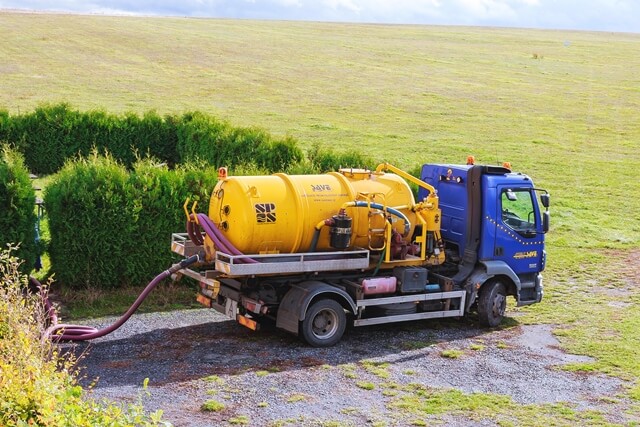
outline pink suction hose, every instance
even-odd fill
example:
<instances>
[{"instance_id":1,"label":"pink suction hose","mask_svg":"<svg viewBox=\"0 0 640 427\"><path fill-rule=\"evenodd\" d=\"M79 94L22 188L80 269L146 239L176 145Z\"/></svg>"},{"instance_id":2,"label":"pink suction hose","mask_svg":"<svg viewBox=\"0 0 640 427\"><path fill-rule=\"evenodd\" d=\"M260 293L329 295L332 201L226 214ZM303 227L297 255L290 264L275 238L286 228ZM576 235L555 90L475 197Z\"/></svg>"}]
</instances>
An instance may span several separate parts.
<instances>
[{"instance_id":1,"label":"pink suction hose","mask_svg":"<svg viewBox=\"0 0 640 427\"><path fill-rule=\"evenodd\" d=\"M101 337L110 333L116 330L125 323L138 308L151 291L164 279L168 277L172 274L194 263L201 261L201 256L197 254L184 260L159 274L148 284L129 309L113 324L103 329L97 329L92 327L80 325L60 324L57 323L57 317L48 299L45 296L44 303L46 312L50 325L46 330L43 337L45 339L51 339L55 341L85 341ZM30 278L30 281L40 285L35 278Z\"/></svg>"}]
</instances>

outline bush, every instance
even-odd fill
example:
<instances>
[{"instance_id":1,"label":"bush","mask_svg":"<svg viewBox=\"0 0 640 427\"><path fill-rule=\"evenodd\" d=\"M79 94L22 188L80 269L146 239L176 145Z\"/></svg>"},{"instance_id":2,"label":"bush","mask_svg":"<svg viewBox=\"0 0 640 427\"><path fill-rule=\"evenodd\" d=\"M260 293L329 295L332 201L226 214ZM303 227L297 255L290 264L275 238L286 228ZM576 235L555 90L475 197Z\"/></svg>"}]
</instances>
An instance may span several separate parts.
<instances>
[{"instance_id":1,"label":"bush","mask_svg":"<svg viewBox=\"0 0 640 427\"><path fill-rule=\"evenodd\" d=\"M9 135L10 142L18 147L25 157L26 163L31 171L37 174L48 174L54 172L60 168L68 157L78 154L87 155L92 147L92 141L79 137L85 129L78 130L82 117L77 111L72 111L67 103L51 106L39 106L34 112L12 117L12 124Z\"/></svg>"},{"instance_id":2,"label":"bush","mask_svg":"<svg viewBox=\"0 0 640 427\"><path fill-rule=\"evenodd\" d=\"M9 131L11 120L9 114L7 110L0 110L0 143L9 141L10 131Z\"/></svg>"},{"instance_id":3,"label":"bush","mask_svg":"<svg viewBox=\"0 0 640 427\"><path fill-rule=\"evenodd\" d=\"M363 168L373 170L376 165L372 159L354 150L350 150L345 152L336 152L328 148L321 148L318 144L314 144L308 154L308 159L312 169L320 173L332 171L336 171L340 168L344 167Z\"/></svg>"},{"instance_id":4,"label":"bush","mask_svg":"<svg viewBox=\"0 0 640 427\"><path fill-rule=\"evenodd\" d=\"M149 155L161 159L171 165L178 161L177 149L176 118L172 116L161 117L154 112L148 112L141 117L130 112L122 116L109 114L101 110L82 112L73 109L67 104L40 105L34 112L10 117L7 112L0 112L0 138L10 142L25 155L27 164L32 172L39 174L48 174L58 171L67 159L78 156L86 157L95 149L104 152L108 152L126 166L131 167L139 155Z\"/></svg>"},{"instance_id":5,"label":"bush","mask_svg":"<svg viewBox=\"0 0 640 427\"><path fill-rule=\"evenodd\" d=\"M220 121L212 117L199 112L186 113L178 120L176 125L177 141L177 151L181 162L204 162L215 166L219 165L218 161L219 153L216 149L222 145L222 141L226 140L230 131L230 127L228 123Z\"/></svg>"},{"instance_id":6,"label":"bush","mask_svg":"<svg viewBox=\"0 0 640 427\"><path fill-rule=\"evenodd\" d=\"M126 278L134 284L147 282L170 265L172 258L170 248L171 232L184 232L186 219L183 208L186 198L201 202L201 208L207 209L209 196L217 180L217 171L212 168L197 168L187 165L171 171L164 166L159 166L149 160L137 162L129 176L129 184L134 202L133 220L135 224L135 232L131 237L130 258L127 262Z\"/></svg>"},{"instance_id":7,"label":"bush","mask_svg":"<svg viewBox=\"0 0 640 427\"><path fill-rule=\"evenodd\" d=\"M50 238L49 252L52 270L55 274L57 280L66 285L81 286L113 287L127 282L125 266L128 258L134 254L129 252L132 243L127 240L133 237L135 232L133 195L128 184L128 174L125 168L109 157L100 157L95 154L89 158L68 163L52 180L45 190L44 198L49 220Z\"/></svg>"},{"instance_id":8,"label":"bush","mask_svg":"<svg viewBox=\"0 0 640 427\"><path fill-rule=\"evenodd\" d=\"M162 425L162 411L146 415L140 402L122 407L108 402L100 403L83 399L83 389L77 383L77 378L71 373L74 362L73 357L62 358L49 340L41 340L45 318L41 296L23 294L27 279L19 274L19 261L6 249L0 253L0 373L0 425L7 426L25 425L74 426L93 426Z\"/></svg>"},{"instance_id":9,"label":"bush","mask_svg":"<svg viewBox=\"0 0 640 427\"><path fill-rule=\"evenodd\" d=\"M177 126L177 133L178 137L177 150L182 162L204 162L213 166L226 166L232 168L236 166L251 163L270 172L276 172L285 171L291 165L296 164L304 158L303 152L298 148L296 140L291 137L287 137L282 140L275 140L264 130L257 128L234 128L227 123L201 113L195 112L183 115Z\"/></svg>"},{"instance_id":10,"label":"bush","mask_svg":"<svg viewBox=\"0 0 640 427\"><path fill-rule=\"evenodd\" d=\"M19 248L16 253L24 262L21 267L26 272L31 270L40 251L35 241L35 225L36 219L35 210L35 192L32 186L28 171L24 165L23 157L15 151L5 146L0 148L0 206L2 206L2 215L0 215L0 249L6 248L6 244L19 244Z\"/></svg>"},{"instance_id":11,"label":"bush","mask_svg":"<svg viewBox=\"0 0 640 427\"><path fill-rule=\"evenodd\" d=\"M70 287L89 287L112 288L145 283L169 266L173 259L169 244L172 232L183 231L185 219L182 207L186 198L206 200L218 177L214 170L185 166L169 172L166 165L158 165L149 160L138 161L130 171L110 157L94 154L88 158L67 163L47 187L44 196L48 214L51 239L49 249L51 268L58 282Z\"/></svg>"},{"instance_id":12,"label":"bush","mask_svg":"<svg viewBox=\"0 0 640 427\"><path fill-rule=\"evenodd\" d=\"M133 113L127 113L121 116L109 114L101 110L82 112L71 108L69 104L62 103L53 105L42 105L29 113L10 116L6 110L0 110L0 141L6 141L16 147L24 156L29 169L35 174L49 174L60 170L67 159L88 156L94 149L101 153L108 153L128 168L132 167L139 156L156 158L172 167L179 163L202 161L213 166L225 166L232 167L249 161L272 172L283 171L302 160L304 156L293 137L274 139L267 131L257 128L237 128L206 114L199 112L186 113L181 116L168 115L163 117L154 112L147 112L141 117Z\"/></svg>"}]
</instances>

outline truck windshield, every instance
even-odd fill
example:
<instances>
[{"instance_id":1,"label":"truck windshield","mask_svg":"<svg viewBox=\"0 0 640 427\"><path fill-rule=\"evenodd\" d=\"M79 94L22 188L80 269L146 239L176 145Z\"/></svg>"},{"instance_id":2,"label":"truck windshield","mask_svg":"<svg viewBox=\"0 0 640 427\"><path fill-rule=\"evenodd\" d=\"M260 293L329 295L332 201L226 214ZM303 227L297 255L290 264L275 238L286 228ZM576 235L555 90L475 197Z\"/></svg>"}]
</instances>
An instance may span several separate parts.
<instances>
[{"instance_id":1,"label":"truck windshield","mask_svg":"<svg viewBox=\"0 0 640 427\"><path fill-rule=\"evenodd\" d=\"M503 191L501 197L502 221L509 227L524 237L534 237L536 234L536 217L531 192L528 190L509 189Z\"/></svg>"}]
</instances>

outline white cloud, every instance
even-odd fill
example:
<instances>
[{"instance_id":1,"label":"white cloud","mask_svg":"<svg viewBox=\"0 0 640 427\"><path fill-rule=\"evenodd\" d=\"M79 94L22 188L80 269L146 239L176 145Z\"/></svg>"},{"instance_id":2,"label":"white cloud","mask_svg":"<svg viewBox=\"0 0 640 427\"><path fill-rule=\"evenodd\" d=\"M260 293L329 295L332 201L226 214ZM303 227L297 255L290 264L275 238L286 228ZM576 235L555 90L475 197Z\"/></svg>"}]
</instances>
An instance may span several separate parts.
<instances>
[{"instance_id":1,"label":"white cloud","mask_svg":"<svg viewBox=\"0 0 640 427\"><path fill-rule=\"evenodd\" d=\"M268 19L313 20L356 22L463 25L482 25L520 27L573 29L640 32L640 2L633 0L409 0L184 0L85 0L0 0L0 8L55 10L89 13L147 14L210 17Z\"/></svg>"},{"instance_id":2,"label":"white cloud","mask_svg":"<svg viewBox=\"0 0 640 427\"><path fill-rule=\"evenodd\" d=\"M356 14L360 12L361 8L357 5L351 0L324 0L321 2L334 10L337 10L341 8L351 11L356 13Z\"/></svg>"}]
</instances>

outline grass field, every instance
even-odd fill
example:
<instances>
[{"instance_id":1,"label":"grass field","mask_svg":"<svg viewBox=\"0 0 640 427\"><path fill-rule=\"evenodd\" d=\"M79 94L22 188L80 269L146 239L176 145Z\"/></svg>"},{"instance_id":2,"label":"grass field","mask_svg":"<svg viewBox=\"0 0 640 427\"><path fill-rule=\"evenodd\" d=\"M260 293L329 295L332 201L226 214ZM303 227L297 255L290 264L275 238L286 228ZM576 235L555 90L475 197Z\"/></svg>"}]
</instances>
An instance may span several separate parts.
<instances>
[{"instance_id":1,"label":"grass field","mask_svg":"<svg viewBox=\"0 0 640 427\"><path fill-rule=\"evenodd\" d=\"M162 114L201 109L239 125L258 125L277 135L292 134L307 148L316 143L332 147L361 150L376 159L409 168L425 162L462 162L472 153L482 163L510 161L516 170L523 171L552 193L552 231L548 236L549 267L545 277L545 302L526 311L517 321L554 323L565 348L597 358L596 363L573 367L578 370L599 370L630 379L640 378L640 292L637 287L637 273L640 268L640 187L636 169L640 161L640 34L600 33L482 28L371 25L55 15L0 13L0 107L13 113L31 110L40 103L67 101L80 109L103 108L110 112L142 112L153 109ZM627 395L640 402L640 382Z\"/></svg>"}]
</instances>

